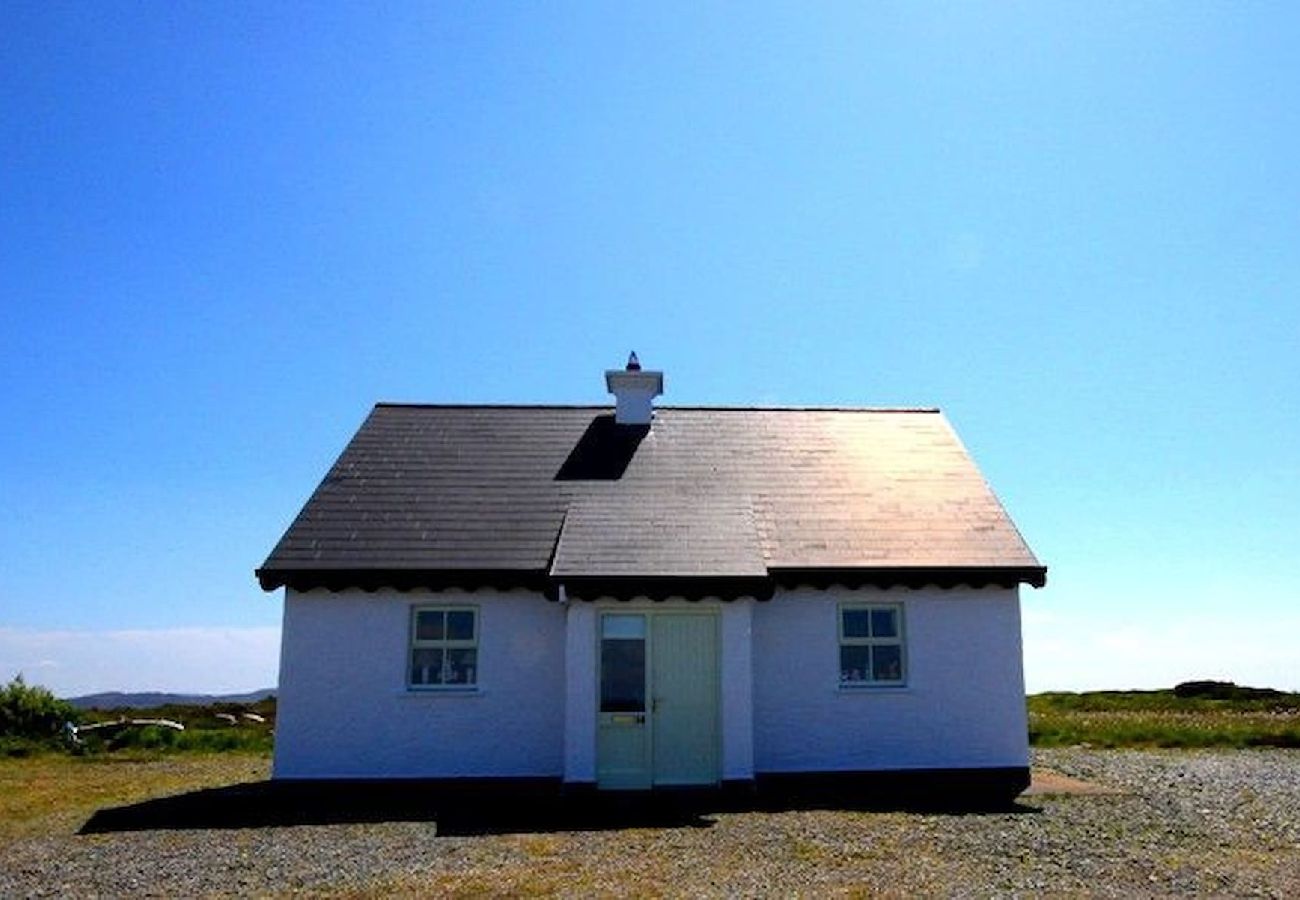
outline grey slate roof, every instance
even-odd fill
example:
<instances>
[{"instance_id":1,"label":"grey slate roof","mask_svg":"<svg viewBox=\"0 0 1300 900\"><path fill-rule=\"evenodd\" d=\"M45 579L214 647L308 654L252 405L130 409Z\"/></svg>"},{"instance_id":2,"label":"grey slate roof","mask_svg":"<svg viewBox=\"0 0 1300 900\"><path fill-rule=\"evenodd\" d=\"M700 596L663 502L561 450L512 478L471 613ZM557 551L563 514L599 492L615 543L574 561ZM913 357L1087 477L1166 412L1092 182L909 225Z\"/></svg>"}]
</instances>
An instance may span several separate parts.
<instances>
[{"instance_id":1,"label":"grey slate roof","mask_svg":"<svg viewBox=\"0 0 1300 900\"><path fill-rule=\"evenodd\" d=\"M649 575L664 577L766 577L767 569L756 521L748 498L725 492L717 493L706 490L698 494L641 492L628 495L610 494L574 498L566 514L549 573L560 580L576 577L631 577Z\"/></svg>"},{"instance_id":2,"label":"grey slate roof","mask_svg":"<svg viewBox=\"0 0 1300 900\"><path fill-rule=\"evenodd\" d=\"M727 585L757 594L776 580L890 583L1042 583L1046 575L942 415L934 410L657 408L653 427L617 425L607 407L434 406L378 404L257 573L263 587L407 587L489 583L611 591L679 592L693 583L698 592Z\"/></svg>"}]
</instances>

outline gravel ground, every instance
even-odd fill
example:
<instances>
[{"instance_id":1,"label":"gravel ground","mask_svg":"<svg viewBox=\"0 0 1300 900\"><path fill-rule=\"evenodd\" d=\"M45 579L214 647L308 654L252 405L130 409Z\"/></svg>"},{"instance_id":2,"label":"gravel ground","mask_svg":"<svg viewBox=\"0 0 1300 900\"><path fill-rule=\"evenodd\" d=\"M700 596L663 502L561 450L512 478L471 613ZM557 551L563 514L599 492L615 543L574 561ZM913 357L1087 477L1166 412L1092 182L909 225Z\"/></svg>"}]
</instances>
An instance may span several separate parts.
<instances>
[{"instance_id":1,"label":"gravel ground","mask_svg":"<svg viewBox=\"0 0 1300 900\"><path fill-rule=\"evenodd\" d=\"M1057 894L1115 896L1184 894L1300 897L1300 751L1104 751L1057 749L1036 752L1036 765L1117 789L1113 794L1026 797L1015 811L972 814L836 811L749 812L708 815L693 826L595 831L439 836L435 821L201 830L164 830L21 838L0 848L0 896L179 896L292 893L363 895L605 894L684 895L857 894L975 896Z\"/></svg>"}]
</instances>

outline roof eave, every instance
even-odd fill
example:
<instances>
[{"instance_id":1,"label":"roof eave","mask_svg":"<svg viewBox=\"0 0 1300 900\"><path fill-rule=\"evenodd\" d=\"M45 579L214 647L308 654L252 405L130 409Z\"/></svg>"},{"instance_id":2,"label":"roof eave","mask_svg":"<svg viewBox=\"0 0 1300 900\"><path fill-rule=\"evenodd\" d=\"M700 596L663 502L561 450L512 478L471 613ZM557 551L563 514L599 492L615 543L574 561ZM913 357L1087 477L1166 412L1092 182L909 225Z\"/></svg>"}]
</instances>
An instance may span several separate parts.
<instances>
[{"instance_id":1,"label":"roof eave","mask_svg":"<svg viewBox=\"0 0 1300 900\"><path fill-rule=\"evenodd\" d=\"M995 586L1009 588L1024 584L1037 588L1045 587L1047 569L1043 566L879 566L875 567L774 567L769 571L777 584L786 589L803 585L820 588L838 585L846 587L906 587L916 589L931 586L949 589L961 586L976 588Z\"/></svg>"},{"instance_id":2,"label":"roof eave","mask_svg":"<svg viewBox=\"0 0 1300 900\"><path fill-rule=\"evenodd\" d=\"M356 589L371 593L383 589L405 591L495 588L501 590L519 589L543 591L549 587L549 581L543 572L529 569L460 569L310 567L306 568L264 567L256 570L255 574L262 589L269 592L284 587L297 591L323 589L333 592Z\"/></svg>"},{"instance_id":3,"label":"roof eave","mask_svg":"<svg viewBox=\"0 0 1300 900\"><path fill-rule=\"evenodd\" d=\"M591 601L604 598L620 600L645 599L661 601L670 597L697 600L713 597L723 600L733 600L748 596L761 601L769 600L773 596L775 585L771 578L765 575L699 576L585 576L552 578L556 585L563 584L567 596L573 600Z\"/></svg>"},{"instance_id":4,"label":"roof eave","mask_svg":"<svg viewBox=\"0 0 1300 900\"><path fill-rule=\"evenodd\" d=\"M1046 566L968 566L964 567L782 567L770 569L767 575L615 576L590 575L557 577L538 570L478 569L309 568L263 567L254 572L262 588L269 592L285 586L298 592L322 588L332 592L354 589L371 592L387 588L400 591L496 588L502 590L519 588L541 592L554 599L561 583L570 597L586 600L599 597L664 599L670 596L692 599L711 597L730 599L747 596L762 600L771 599L777 587L789 589L804 586L823 589L834 586L891 588L1015 587L1023 583L1039 589L1046 584Z\"/></svg>"}]
</instances>

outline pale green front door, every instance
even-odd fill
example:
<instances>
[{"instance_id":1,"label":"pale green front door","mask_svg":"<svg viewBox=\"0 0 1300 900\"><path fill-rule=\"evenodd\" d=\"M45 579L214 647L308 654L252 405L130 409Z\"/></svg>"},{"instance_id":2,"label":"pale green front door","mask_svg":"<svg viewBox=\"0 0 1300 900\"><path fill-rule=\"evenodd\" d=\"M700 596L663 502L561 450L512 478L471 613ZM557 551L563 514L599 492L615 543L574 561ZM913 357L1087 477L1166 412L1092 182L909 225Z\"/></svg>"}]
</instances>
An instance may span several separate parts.
<instances>
[{"instance_id":1,"label":"pale green front door","mask_svg":"<svg viewBox=\"0 0 1300 900\"><path fill-rule=\"evenodd\" d=\"M652 752L655 785L708 785L718 781L718 712L717 618L711 615L689 614L660 614L652 616Z\"/></svg>"},{"instance_id":2,"label":"pale green front door","mask_svg":"<svg viewBox=\"0 0 1300 900\"><path fill-rule=\"evenodd\" d=\"M605 613L601 618L599 721L597 739L597 784L606 789L641 789L653 786L714 785L719 779L718 668L718 623L715 614L656 612L640 613Z\"/></svg>"}]
</instances>

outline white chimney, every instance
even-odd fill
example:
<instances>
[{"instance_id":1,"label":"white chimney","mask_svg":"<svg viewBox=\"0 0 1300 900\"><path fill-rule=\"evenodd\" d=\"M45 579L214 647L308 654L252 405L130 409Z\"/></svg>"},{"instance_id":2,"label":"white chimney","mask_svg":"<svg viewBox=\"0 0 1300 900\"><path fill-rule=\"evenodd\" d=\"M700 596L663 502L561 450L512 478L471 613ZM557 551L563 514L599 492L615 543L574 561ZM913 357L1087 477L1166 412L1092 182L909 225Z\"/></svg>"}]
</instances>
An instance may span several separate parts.
<instances>
[{"instance_id":1,"label":"white chimney","mask_svg":"<svg viewBox=\"0 0 1300 900\"><path fill-rule=\"evenodd\" d=\"M632 351L625 370L609 370L605 372L608 391L616 396L615 422L619 424L634 425L647 425L651 422L654 397L663 393L663 373L658 371L642 371L636 353Z\"/></svg>"}]
</instances>

